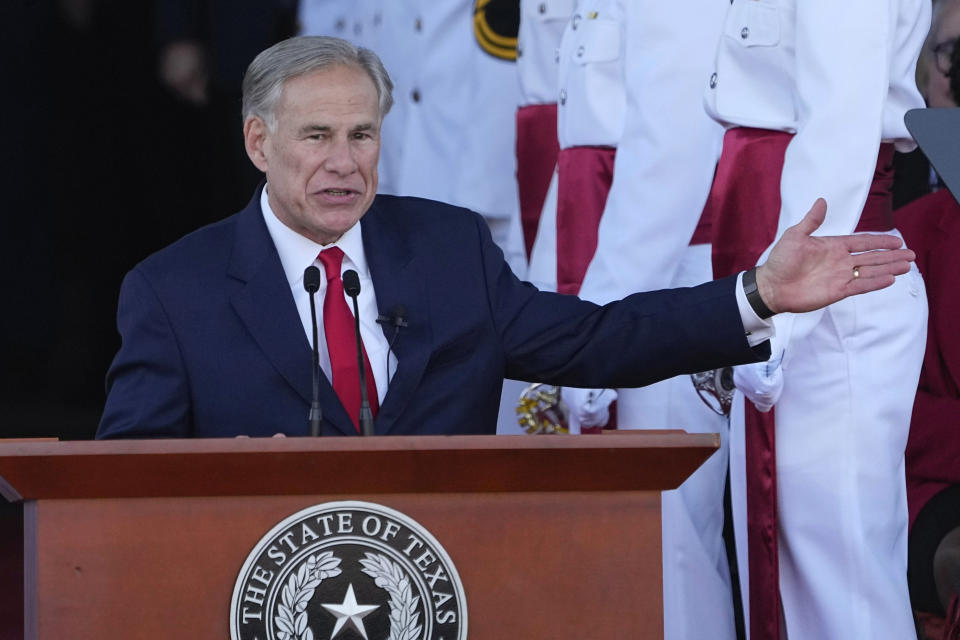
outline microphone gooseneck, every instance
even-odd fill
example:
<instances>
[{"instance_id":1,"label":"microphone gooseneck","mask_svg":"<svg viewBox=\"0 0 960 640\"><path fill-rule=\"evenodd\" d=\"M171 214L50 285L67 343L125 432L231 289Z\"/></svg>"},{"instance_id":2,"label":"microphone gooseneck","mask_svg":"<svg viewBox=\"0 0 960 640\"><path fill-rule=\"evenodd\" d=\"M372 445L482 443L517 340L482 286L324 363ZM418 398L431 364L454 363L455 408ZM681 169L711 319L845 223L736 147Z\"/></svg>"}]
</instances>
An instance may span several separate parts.
<instances>
[{"instance_id":1,"label":"microphone gooseneck","mask_svg":"<svg viewBox=\"0 0 960 640\"><path fill-rule=\"evenodd\" d=\"M353 303L360 389L361 395L361 404L359 416L359 424L362 435L367 436L373 436L373 419L368 397L362 343L360 329L358 298L361 288L357 272L351 269L344 272L342 276L345 293L351 297Z\"/></svg>"},{"instance_id":2,"label":"microphone gooseneck","mask_svg":"<svg viewBox=\"0 0 960 640\"><path fill-rule=\"evenodd\" d=\"M312 402L308 418L309 428L311 436L316 437L320 435L320 426L322 415L319 399L319 354L317 321L315 303L315 294L319 290L321 282L321 275L319 269L315 266L311 265L304 270L304 287L309 295L312 326L312 341L313 355L312 378Z\"/></svg>"}]
</instances>

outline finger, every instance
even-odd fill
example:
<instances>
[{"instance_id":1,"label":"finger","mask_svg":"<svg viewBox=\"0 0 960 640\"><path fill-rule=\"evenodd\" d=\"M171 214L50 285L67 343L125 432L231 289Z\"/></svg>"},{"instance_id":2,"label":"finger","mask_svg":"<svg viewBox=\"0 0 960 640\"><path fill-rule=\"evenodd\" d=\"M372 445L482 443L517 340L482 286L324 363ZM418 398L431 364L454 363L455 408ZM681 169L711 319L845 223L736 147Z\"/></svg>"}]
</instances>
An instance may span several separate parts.
<instances>
[{"instance_id":1,"label":"finger","mask_svg":"<svg viewBox=\"0 0 960 640\"><path fill-rule=\"evenodd\" d=\"M862 276L859 278L853 279L846 285L846 295L849 296L871 292L891 286L895 281L894 275L889 274L872 277L866 277Z\"/></svg>"},{"instance_id":2,"label":"finger","mask_svg":"<svg viewBox=\"0 0 960 640\"><path fill-rule=\"evenodd\" d=\"M826 201L822 198L818 198L802 220L797 224L795 228L804 234L809 236L821 226L824 221L827 209Z\"/></svg>"},{"instance_id":3,"label":"finger","mask_svg":"<svg viewBox=\"0 0 960 640\"><path fill-rule=\"evenodd\" d=\"M903 245L902 240L896 236L884 234L857 234L859 235L837 236L843 243L848 252L855 253L868 251L898 249Z\"/></svg>"},{"instance_id":4,"label":"finger","mask_svg":"<svg viewBox=\"0 0 960 640\"><path fill-rule=\"evenodd\" d=\"M869 266L859 265L855 267L860 276L855 276L851 274L851 279L867 279L889 275L901 275L907 273L910 269L910 263L906 261L901 260L882 264Z\"/></svg>"},{"instance_id":5,"label":"finger","mask_svg":"<svg viewBox=\"0 0 960 640\"><path fill-rule=\"evenodd\" d=\"M851 256L853 263L859 266L867 266L898 262L903 262L908 263L914 261L915 257L915 253L911 250L907 249L897 249L886 251L877 251L861 253Z\"/></svg>"}]
</instances>

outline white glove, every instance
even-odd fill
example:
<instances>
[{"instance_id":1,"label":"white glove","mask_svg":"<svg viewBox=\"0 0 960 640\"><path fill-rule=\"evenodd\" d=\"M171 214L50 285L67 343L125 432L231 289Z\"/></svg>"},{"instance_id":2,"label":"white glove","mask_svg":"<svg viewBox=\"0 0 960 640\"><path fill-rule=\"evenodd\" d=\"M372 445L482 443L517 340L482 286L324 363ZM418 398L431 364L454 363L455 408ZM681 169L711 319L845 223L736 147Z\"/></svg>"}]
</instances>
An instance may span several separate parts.
<instances>
[{"instance_id":1,"label":"white glove","mask_svg":"<svg viewBox=\"0 0 960 640\"><path fill-rule=\"evenodd\" d=\"M781 364L783 356L782 352L777 358L764 362L741 365L734 367L734 385L753 403L757 410L763 413L769 412L779 399L783 388L783 376Z\"/></svg>"},{"instance_id":2,"label":"white glove","mask_svg":"<svg viewBox=\"0 0 960 640\"><path fill-rule=\"evenodd\" d=\"M562 391L562 397L569 411L571 426L575 422L581 427L601 427L607 424L610 416L609 411L610 404L617 398L617 392L611 389L589 389L569 387L564 387Z\"/></svg>"}]
</instances>

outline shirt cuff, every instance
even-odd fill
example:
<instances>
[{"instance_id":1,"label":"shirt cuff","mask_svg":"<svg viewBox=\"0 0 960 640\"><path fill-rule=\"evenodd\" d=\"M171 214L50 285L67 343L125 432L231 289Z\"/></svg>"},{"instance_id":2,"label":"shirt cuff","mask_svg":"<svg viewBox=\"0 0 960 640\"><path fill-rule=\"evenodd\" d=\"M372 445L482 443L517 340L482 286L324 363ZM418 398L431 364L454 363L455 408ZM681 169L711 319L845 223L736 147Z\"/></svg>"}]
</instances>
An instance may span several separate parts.
<instances>
[{"instance_id":1,"label":"shirt cuff","mask_svg":"<svg viewBox=\"0 0 960 640\"><path fill-rule=\"evenodd\" d=\"M748 344L753 347L771 338L775 335L774 325L771 319L762 319L756 314L746 298L742 281L744 273L742 272L738 275L735 289L738 308Z\"/></svg>"}]
</instances>

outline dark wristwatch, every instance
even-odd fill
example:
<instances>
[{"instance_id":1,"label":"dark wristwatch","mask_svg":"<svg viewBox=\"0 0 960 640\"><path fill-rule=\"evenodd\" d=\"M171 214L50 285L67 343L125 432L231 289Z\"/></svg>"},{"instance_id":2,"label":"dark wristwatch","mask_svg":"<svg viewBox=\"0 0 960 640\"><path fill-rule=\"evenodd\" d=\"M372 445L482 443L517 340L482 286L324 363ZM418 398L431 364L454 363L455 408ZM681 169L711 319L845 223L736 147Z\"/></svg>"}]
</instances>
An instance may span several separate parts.
<instances>
[{"instance_id":1,"label":"dark wristwatch","mask_svg":"<svg viewBox=\"0 0 960 640\"><path fill-rule=\"evenodd\" d=\"M747 300L751 307L758 317L765 320L773 316L774 312L765 304L759 292L756 282L756 266L744 272L742 280L743 289Z\"/></svg>"}]
</instances>

